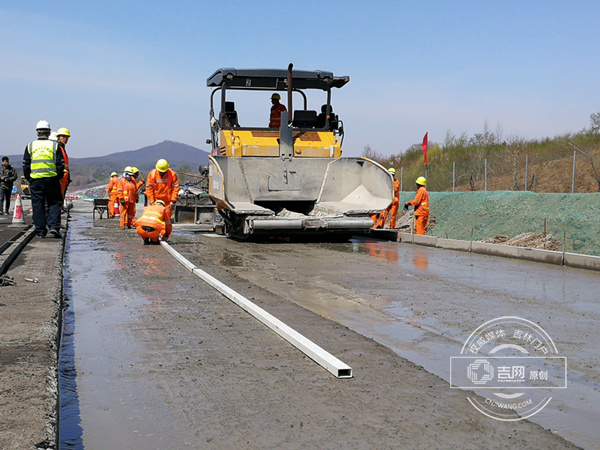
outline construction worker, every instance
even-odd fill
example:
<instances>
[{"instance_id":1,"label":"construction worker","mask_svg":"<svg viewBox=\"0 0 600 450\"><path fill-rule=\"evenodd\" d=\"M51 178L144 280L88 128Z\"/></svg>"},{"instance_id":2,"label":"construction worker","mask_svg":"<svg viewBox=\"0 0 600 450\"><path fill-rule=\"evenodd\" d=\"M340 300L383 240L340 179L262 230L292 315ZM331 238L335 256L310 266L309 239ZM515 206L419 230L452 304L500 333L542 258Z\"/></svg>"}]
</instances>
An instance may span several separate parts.
<instances>
[{"instance_id":1,"label":"construction worker","mask_svg":"<svg viewBox=\"0 0 600 450\"><path fill-rule=\"evenodd\" d=\"M120 227L131 229L135 220L137 187L131 171L133 169L129 166L124 169L124 176L118 181L117 190L117 198L120 204Z\"/></svg>"},{"instance_id":2,"label":"construction worker","mask_svg":"<svg viewBox=\"0 0 600 450\"><path fill-rule=\"evenodd\" d=\"M68 156L66 150L66 145L70 138L70 134L69 130L63 127L58 129L56 133L59 149L61 150L65 164L64 173L60 181L61 187L62 199L64 201L68 185L71 183L69 167L69 161Z\"/></svg>"},{"instance_id":3,"label":"construction worker","mask_svg":"<svg viewBox=\"0 0 600 450\"><path fill-rule=\"evenodd\" d=\"M47 233L56 238L61 238L60 229L60 218L62 198L60 181L64 172L64 162L62 153L58 147L58 143L49 139L51 131L50 124L44 120L40 120L36 125L36 133L38 138L27 145L23 157L23 169L25 178L30 182L30 192L33 211L33 219L36 235L41 238L46 237Z\"/></svg>"},{"instance_id":4,"label":"construction worker","mask_svg":"<svg viewBox=\"0 0 600 450\"><path fill-rule=\"evenodd\" d=\"M414 213L416 224L416 234L425 235L429 214L429 196L425 186L426 186L426 181L425 177L421 176L416 179L417 189L416 195L414 199L405 203L405 210L411 205L414 206Z\"/></svg>"},{"instance_id":5,"label":"construction worker","mask_svg":"<svg viewBox=\"0 0 600 450\"><path fill-rule=\"evenodd\" d=\"M136 231L144 241L144 245L157 244L159 243L159 237L163 236L165 232L165 202L162 200L156 200L153 205L146 206L144 209L143 215L135 221Z\"/></svg>"},{"instance_id":6,"label":"construction worker","mask_svg":"<svg viewBox=\"0 0 600 450\"><path fill-rule=\"evenodd\" d=\"M392 174L394 181L394 197L392 203L388 207L388 208L381 212L378 224L378 228L384 228L385 223L387 219L388 214L391 210L390 225L390 229L395 229L396 225L397 214L399 207L399 191L400 187L399 180L395 179L396 171L394 168L389 168L388 172Z\"/></svg>"},{"instance_id":7,"label":"construction worker","mask_svg":"<svg viewBox=\"0 0 600 450\"><path fill-rule=\"evenodd\" d=\"M2 164L0 167L0 215L4 214L8 215L13 187L13 183L16 181L18 176L16 170L10 164L8 156L2 156Z\"/></svg>"},{"instance_id":8,"label":"construction worker","mask_svg":"<svg viewBox=\"0 0 600 450\"><path fill-rule=\"evenodd\" d=\"M172 227L171 216L172 210L176 203L179 193L179 187L178 178L176 172L169 168L168 162L164 159L159 159L156 164L154 169L149 173L146 184L146 190L145 192L150 206L159 200L163 200L165 204L165 232L162 240L167 240L172 232Z\"/></svg>"},{"instance_id":9,"label":"construction worker","mask_svg":"<svg viewBox=\"0 0 600 450\"><path fill-rule=\"evenodd\" d=\"M274 93L271 97L272 106L270 110L270 117L269 128L275 128L279 129L281 125L281 114L287 111L286 107L280 103L281 97L278 93Z\"/></svg>"},{"instance_id":10,"label":"construction worker","mask_svg":"<svg viewBox=\"0 0 600 450\"><path fill-rule=\"evenodd\" d=\"M117 172L111 172L111 178L108 184L105 189L105 192L109 199L108 206L108 217L112 219L115 215L115 205L118 201L117 195L118 185L119 178Z\"/></svg>"},{"instance_id":11,"label":"construction worker","mask_svg":"<svg viewBox=\"0 0 600 450\"><path fill-rule=\"evenodd\" d=\"M135 178L137 190L136 193L136 202L139 201L139 194L141 188L143 193L144 191L145 193L145 184L143 172L140 176L140 170L136 167L132 167L132 173L134 178Z\"/></svg>"}]
</instances>

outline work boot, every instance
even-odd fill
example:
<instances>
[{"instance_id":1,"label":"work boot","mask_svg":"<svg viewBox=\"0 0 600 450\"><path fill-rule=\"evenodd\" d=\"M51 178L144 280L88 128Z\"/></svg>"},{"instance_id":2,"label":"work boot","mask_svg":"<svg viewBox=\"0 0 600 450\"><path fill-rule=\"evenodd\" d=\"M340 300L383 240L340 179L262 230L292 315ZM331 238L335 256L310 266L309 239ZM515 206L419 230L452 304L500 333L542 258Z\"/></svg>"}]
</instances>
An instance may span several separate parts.
<instances>
[{"instance_id":1,"label":"work boot","mask_svg":"<svg viewBox=\"0 0 600 450\"><path fill-rule=\"evenodd\" d=\"M149 238L145 238L144 241L144 245L150 245L151 243L151 242Z\"/></svg>"},{"instance_id":2,"label":"work boot","mask_svg":"<svg viewBox=\"0 0 600 450\"><path fill-rule=\"evenodd\" d=\"M54 238L59 239L62 237L59 230L55 229L51 229L49 232L50 236Z\"/></svg>"}]
</instances>

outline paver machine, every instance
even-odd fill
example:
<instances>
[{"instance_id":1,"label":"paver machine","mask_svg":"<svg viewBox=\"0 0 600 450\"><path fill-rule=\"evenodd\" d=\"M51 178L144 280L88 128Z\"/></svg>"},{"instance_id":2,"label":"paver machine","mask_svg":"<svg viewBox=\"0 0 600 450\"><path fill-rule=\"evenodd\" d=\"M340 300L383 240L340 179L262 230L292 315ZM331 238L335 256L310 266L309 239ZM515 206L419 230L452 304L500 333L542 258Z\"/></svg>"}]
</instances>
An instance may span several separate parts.
<instances>
[{"instance_id":1,"label":"paver machine","mask_svg":"<svg viewBox=\"0 0 600 450\"><path fill-rule=\"evenodd\" d=\"M210 123L212 152L209 158L209 193L224 221L224 233L242 238L259 234L309 234L332 233L342 236L370 230L374 223L368 215L386 209L393 199L393 179L384 167L369 159L360 157L342 157L343 123L333 111L331 89L344 87L349 81L349 76L338 77L327 71L296 71L291 63L287 69L248 69L220 68L207 79L207 86L214 88L210 97ZM278 94L287 110L281 113L280 128L268 128L272 94Z\"/></svg>"}]
</instances>

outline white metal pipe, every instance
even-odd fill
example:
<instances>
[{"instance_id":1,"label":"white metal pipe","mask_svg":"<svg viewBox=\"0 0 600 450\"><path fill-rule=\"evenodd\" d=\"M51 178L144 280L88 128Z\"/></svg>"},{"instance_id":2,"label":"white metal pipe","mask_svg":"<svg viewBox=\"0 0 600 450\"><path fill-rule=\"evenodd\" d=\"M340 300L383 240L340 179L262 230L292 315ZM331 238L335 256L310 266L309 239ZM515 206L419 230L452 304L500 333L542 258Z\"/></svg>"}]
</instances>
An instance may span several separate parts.
<instances>
[{"instance_id":1,"label":"white metal pipe","mask_svg":"<svg viewBox=\"0 0 600 450\"><path fill-rule=\"evenodd\" d=\"M352 378L352 369L347 365L266 311L254 304L243 296L202 270L196 267L168 244L165 242L161 241L161 245L185 267L228 298L278 334L305 354L338 378Z\"/></svg>"}]
</instances>

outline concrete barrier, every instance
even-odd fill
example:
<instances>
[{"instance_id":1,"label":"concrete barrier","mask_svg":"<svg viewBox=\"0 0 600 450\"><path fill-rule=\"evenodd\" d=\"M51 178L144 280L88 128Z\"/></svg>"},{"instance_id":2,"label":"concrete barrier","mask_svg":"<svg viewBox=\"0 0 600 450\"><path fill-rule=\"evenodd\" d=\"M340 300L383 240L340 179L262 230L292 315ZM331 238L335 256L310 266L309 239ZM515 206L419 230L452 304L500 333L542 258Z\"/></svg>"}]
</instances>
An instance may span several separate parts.
<instances>
[{"instance_id":1,"label":"concrete barrier","mask_svg":"<svg viewBox=\"0 0 600 450\"><path fill-rule=\"evenodd\" d=\"M454 240L456 239L439 238L438 236L437 240L436 245L439 248L454 250L470 252L471 248L470 241Z\"/></svg>"},{"instance_id":2,"label":"concrete barrier","mask_svg":"<svg viewBox=\"0 0 600 450\"><path fill-rule=\"evenodd\" d=\"M420 235L414 234L413 237L413 243L426 246L435 247L436 247L437 243L437 237L433 236L424 235Z\"/></svg>"},{"instance_id":3,"label":"concrete barrier","mask_svg":"<svg viewBox=\"0 0 600 450\"><path fill-rule=\"evenodd\" d=\"M553 251L541 249L537 249L521 247L517 247L517 258L519 259L550 264L559 265L563 265L563 253L559 251Z\"/></svg>"},{"instance_id":4,"label":"concrete barrier","mask_svg":"<svg viewBox=\"0 0 600 450\"><path fill-rule=\"evenodd\" d=\"M568 252L564 254L564 264L569 267L586 269L591 270L600 271L600 257L596 256L576 254Z\"/></svg>"},{"instance_id":5,"label":"concrete barrier","mask_svg":"<svg viewBox=\"0 0 600 450\"><path fill-rule=\"evenodd\" d=\"M398 240L399 242L412 243L414 242L413 238L414 236L415 235L410 233L404 232L398 232Z\"/></svg>"},{"instance_id":6,"label":"concrete barrier","mask_svg":"<svg viewBox=\"0 0 600 450\"><path fill-rule=\"evenodd\" d=\"M511 246L498 244L487 243L476 241L472 241L471 252L493 256L507 257L512 258L518 258L518 247Z\"/></svg>"},{"instance_id":7,"label":"concrete barrier","mask_svg":"<svg viewBox=\"0 0 600 450\"><path fill-rule=\"evenodd\" d=\"M398 242L411 243L451 250L470 252L492 256L503 257L555 265L564 265L570 267L591 270L600 271L600 256L583 255L572 253L564 253L564 261L563 258L563 252L547 250L488 243L477 241L467 241L443 238L425 235L426 236L402 232L398 232Z\"/></svg>"}]
</instances>

